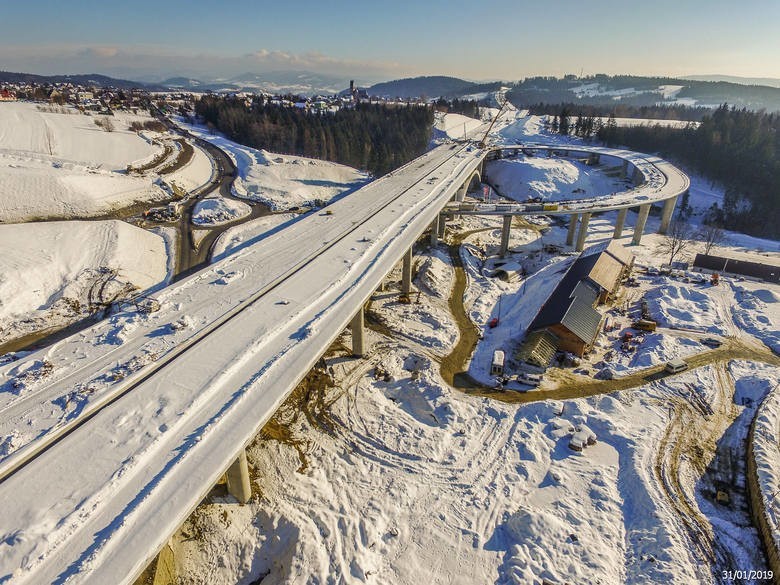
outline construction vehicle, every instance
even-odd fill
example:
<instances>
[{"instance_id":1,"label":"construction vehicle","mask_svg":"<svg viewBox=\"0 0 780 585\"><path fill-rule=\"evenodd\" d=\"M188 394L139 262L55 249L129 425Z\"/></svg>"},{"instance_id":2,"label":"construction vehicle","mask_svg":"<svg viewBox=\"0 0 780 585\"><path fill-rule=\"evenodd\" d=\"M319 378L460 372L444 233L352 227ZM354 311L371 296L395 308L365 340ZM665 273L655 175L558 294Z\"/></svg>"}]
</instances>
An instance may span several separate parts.
<instances>
[{"instance_id":1,"label":"construction vehicle","mask_svg":"<svg viewBox=\"0 0 780 585\"><path fill-rule=\"evenodd\" d=\"M718 273L714 273L711 275L710 284L713 286L718 286L720 282L720 278Z\"/></svg>"},{"instance_id":2,"label":"construction vehicle","mask_svg":"<svg viewBox=\"0 0 780 585\"><path fill-rule=\"evenodd\" d=\"M657 327L656 321L649 319L644 318L637 321L632 324L632 328L639 330L651 332L655 331Z\"/></svg>"}]
</instances>

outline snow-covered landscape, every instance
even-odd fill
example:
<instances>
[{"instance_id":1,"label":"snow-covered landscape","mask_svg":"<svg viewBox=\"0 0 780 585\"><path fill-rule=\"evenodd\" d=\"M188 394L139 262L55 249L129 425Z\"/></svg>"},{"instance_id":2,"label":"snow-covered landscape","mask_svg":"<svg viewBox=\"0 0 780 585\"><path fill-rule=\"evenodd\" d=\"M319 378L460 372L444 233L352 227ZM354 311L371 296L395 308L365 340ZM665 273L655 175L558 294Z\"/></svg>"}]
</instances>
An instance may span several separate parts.
<instances>
[{"instance_id":1,"label":"snow-covered landscape","mask_svg":"<svg viewBox=\"0 0 780 585\"><path fill-rule=\"evenodd\" d=\"M725 274L717 287L691 270L662 274L657 269L667 262L657 216L650 216L641 245L630 245L638 215L631 211L619 241L634 257L634 286L623 286L614 301L598 309L613 325L575 365L548 368L538 389L519 384L517 351L531 323L574 259L562 219L541 216L515 217L505 259L499 259L502 218L462 214L448 222L445 236L433 245L427 235L414 245L412 293L401 291L402 267L394 268L366 304L366 355L354 359L350 329L344 332L248 446L252 499L242 507L218 485L170 539L179 583L251 584L314 583L720 583L716 570L766 570L761 538L748 511L748 471L744 444L756 415L758 482L768 510L778 489L777 433L780 368L780 285ZM333 163L251 149L189 123L187 130L225 151L237 169L231 195L281 212L233 225L251 214L250 204L218 195L200 199L193 207L192 223L202 228L229 224L210 250L214 266L155 296L164 309L150 314L131 310L115 314L81 334L28 356L25 351L0 357L1 410L19 415L0 424L0 461L91 407L114 383L143 377L148 366L173 354L274 279L265 270L332 232L292 230L307 217L315 227L349 219L317 209L370 183L367 173ZM81 306L156 288L171 279L172 239L121 221L29 221L36 218L85 219L134 203L170 200L155 176L123 174L123 169L160 156L160 143L124 129L129 120L116 119L122 131L104 132L83 115L43 112L27 104L0 105L0 212L6 225L0 225L0 342L85 317ZM626 179L609 172L615 161L593 166L570 158L521 156L487 163L483 176L499 194L519 202L535 196L550 201L599 197L631 188ZM542 118L509 107L495 124L492 144L580 142L547 133ZM486 122L449 114L437 116L431 145L445 145L484 132ZM780 243L728 232L717 250L779 261ZM213 170L204 151L196 147L192 161L179 172L184 189L193 190L210 181ZM723 193L693 175L689 201L694 225ZM611 239L617 211L592 217L585 244L593 247ZM624 341L644 301L658 328ZM94 376L65 396L44 394L60 380L87 378L85 366ZM134 441L135 421L123 415L111 440L125 445ZM113 350L133 346L143 358L129 364L111 362ZM261 342L254 340L245 353L213 380L245 367ZM269 300L267 311L299 311L296 297ZM689 370L667 377L662 366L678 358L690 360ZM159 412L201 408L200 396L190 403L150 405ZM348 251L356 256L384 234L366 233ZM506 354L505 379L490 372L496 349ZM178 425L178 413L152 431L161 440ZM8 535L0 522L0 552L27 537ZM47 395L45 404L20 410L15 400ZM292 312L291 321L257 333L265 341L299 318ZM335 257L333 270L351 271L351 255ZM460 360L458 346L466 334L477 342ZM317 332L316 321L301 326L300 341ZM63 536L78 519L69 518L52 540ZM724 345L714 350L701 343L712 335ZM504 280L496 276L500 260L513 276ZM0 582L14 582L13 570L3 566ZM35 528L57 524L42 513ZM72 353L90 364L69 366ZM469 146L460 157L467 162L475 155ZM693 240L687 260L703 245ZM111 361L110 376L98 367Z\"/></svg>"}]
</instances>

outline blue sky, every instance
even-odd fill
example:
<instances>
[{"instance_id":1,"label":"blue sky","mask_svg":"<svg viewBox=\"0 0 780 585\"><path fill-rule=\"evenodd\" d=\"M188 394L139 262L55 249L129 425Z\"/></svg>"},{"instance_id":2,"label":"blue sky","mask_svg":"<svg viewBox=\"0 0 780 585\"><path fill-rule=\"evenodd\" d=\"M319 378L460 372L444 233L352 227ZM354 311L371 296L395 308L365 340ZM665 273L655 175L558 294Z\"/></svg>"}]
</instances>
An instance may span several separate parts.
<instances>
[{"instance_id":1,"label":"blue sky","mask_svg":"<svg viewBox=\"0 0 780 585\"><path fill-rule=\"evenodd\" d=\"M724 74L780 78L780 1L776 0L690 0L630 2L607 0L493 0L489 2L451 0L364 2L337 0L256 1L142 0L115 2L85 0L69 3L35 0L26 2L3 2L0 8L0 69L41 73L79 73L94 72L140 78L173 76L228 77L239 73L294 69L371 79L442 73L472 79L518 79L533 75L561 75L567 73L626 73L655 75Z\"/></svg>"}]
</instances>

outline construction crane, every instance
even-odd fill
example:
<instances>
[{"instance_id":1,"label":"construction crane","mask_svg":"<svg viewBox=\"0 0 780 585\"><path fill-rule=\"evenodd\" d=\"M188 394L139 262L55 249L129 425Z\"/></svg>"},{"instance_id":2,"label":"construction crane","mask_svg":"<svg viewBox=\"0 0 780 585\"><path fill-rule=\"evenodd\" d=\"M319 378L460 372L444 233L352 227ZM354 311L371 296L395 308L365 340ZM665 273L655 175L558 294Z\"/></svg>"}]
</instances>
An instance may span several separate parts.
<instances>
[{"instance_id":1,"label":"construction crane","mask_svg":"<svg viewBox=\"0 0 780 585\"><path fill-rule=\"evenodd\" d=\"M495 123L501 115L505 107L509 103L505 96L498 113L493 119L482 139L478 144L479 148L485 148L486 144L487 138L493 127Z\"/></svg>"}]
</instances>

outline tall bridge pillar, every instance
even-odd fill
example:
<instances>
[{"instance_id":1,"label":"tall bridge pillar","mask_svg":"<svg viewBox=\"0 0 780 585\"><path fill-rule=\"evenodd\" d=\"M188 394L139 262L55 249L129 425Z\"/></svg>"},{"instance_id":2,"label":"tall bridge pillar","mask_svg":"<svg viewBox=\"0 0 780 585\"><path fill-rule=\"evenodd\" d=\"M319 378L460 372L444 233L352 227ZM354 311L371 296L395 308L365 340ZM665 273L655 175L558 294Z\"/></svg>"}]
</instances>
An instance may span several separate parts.
<instances>
[{"instance_id":1,"label":"tall bridge pillar","mask_svg":"<svg viewBox=\"0 0 780 585\"><path fill-rule=\"evenodd\" d=\"M621 237L624 226L628 208L623 208L618 211L617 218L613 234L613 240Z\"/></svg>"},{"instance_id":2,"label":"tall bridge pillar","mask_svg":"<svg viewBox=\"0 0 780 585\"><path fill-rule=\"evenodd\" d=\"M446 229L446 224L448 217L449 216L441 216L440 214L439 218L438 229L438 235L439 239L444 238Z\"/></svg>"},{"instance_id":3,"label":"tall bridge pillar","mask_svg":"<svg viewBox=\"0 0 780 585\"><path fill-rule=\"evenodd\" d=\"M411 293L412 267L413 251L411 247L403 256L402 277L402 293L407 294Z\"/></svg>"},{"instance_id":4,"label":"tall bridge pillar","mask_svg":"<svg viewBox=\"0 0 780 585\"><path fill-rule=\"evenodd\" d=\"M660 225L659 228L658 233L662 234L666 234L668 230L674 210L677 200L676 196L665 201L662 212Z\"/></svg>"},{"instance_id":5,"label":"tall bridge pillar","mask_svg":"<svg viewBox=\"0 0 780 585\"><path fill-rule=\"evenodd\" d=\"M509 246L511 231L512 215L504 215L502 228L500 245L500 249L499 253L502 258L506 256Z\"/></svg>"},{"instance_id":6,"label":"tall bridge pillar","mask_svg":"<svg viewBox=\"0 0 780 585\"><path fill-rule=\"evenodd\" d=\"M353 357L363 357L364 353L364 308L362 304L358 311L353 318L351 322L352 348Z\"/></svg>"},{"instance_id":7,"label":"tall bridge pillar","mask_svg":"<svg viewBox=\"0 0 780 585\"><path fill-rule=\"evenodd\" d=\"M226 475L228 493L234 497L242 504L246 504L251 498L251 489L247 459L245 451L243 447L238 457L228 469Z\"/></svg>"},{"instance_id":8,"label":"tall bridge pillar","mask_svg":"<svg viewBox=\"0 0 780 585\"><path fill-rule=\"evenodd\" d=\"M570 221L569 223L566 244L570 246L573 245L574 241L579 214L575 213L570 215Z\"/></svg>"},{"instance_id":9,"label":"tall bridge pillar","mask_svg":"<svg viewBox=\"0 0 780 585\"><path fill-rule=\"evenodd\" d=\"M635 245L639 245L642 237L645 226L649 213L651 205L650 203L639 206L639 209L637 221L634 231L632 242Z\"/></svg>"},{"instance_id":10,"label":"tall bridge pillar","mask_svg":"<svg viewBox=\"0 0 780 585\"><path fill-rule=\"evenodd\" d=\"M591 217L591 213L583 213L581 219L580 227L578 233L576 246L575 250L579 252L584 250L585 241L587 234L589 222Z\"/></svg>"},{"instance_id":11,"label":"tall bridge pillar","mask_svg":"<svg viewBox=\"0 0 780 585\"><path fill-rule=\"evenodd\" d=\"M441 216L437 214L431 225L430 232L430 242L431 246L437 246L438 242L440 227L440 222L442 221Z\"/></svg>"}]
</instances>

